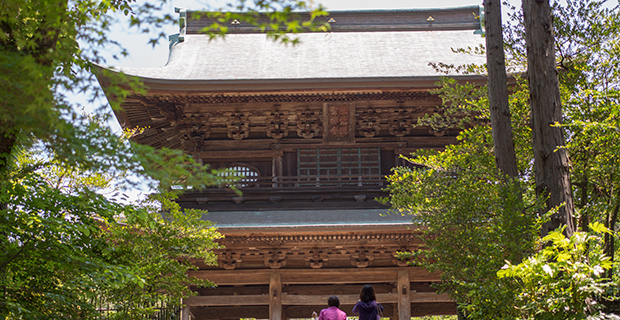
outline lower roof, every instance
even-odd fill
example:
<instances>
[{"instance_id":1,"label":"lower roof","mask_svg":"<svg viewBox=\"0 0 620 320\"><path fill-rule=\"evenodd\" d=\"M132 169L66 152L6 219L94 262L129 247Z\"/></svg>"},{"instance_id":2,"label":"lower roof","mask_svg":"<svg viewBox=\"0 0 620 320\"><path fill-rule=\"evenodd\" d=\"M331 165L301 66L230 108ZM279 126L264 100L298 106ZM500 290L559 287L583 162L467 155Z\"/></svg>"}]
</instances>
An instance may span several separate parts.
<instances>
[{"instance_id":1,"label":"lower roof","mask_svg":"<svg viewBox=\"0 0 620 320\"><path fill-rule=\"evenodd\" d=\"M388 209L355 209L351 210L293 210L271 211L246 211L224 212L208 212L205 218L216 223L216 227L221 229L234 228L258 228L331 227L366 226L404 226L412 224L412 216L392 214L388 214Z\"/></svg>"}]
</instances>

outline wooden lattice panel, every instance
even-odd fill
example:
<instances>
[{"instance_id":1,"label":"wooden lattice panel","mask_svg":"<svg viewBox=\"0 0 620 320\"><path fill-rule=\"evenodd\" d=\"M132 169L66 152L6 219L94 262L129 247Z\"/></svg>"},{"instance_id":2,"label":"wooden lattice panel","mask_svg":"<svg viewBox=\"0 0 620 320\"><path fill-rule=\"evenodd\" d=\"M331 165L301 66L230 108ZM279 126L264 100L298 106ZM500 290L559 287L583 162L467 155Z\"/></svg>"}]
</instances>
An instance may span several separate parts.
<instances>
[{"instance_id":1,"label":"wooden lattice panel","mask_svg":"<svg viewBox=\"0 0 620 320\"><path fill-rule=\"evenodd\" d=\"M363 176L374 175L380 174L381 164L381 153L380 148L334 148L324 149L319 148L315 149L298 149L297 153L298 175L301 179L306 178L307 182L311 184L342 186L343 185L356 185L361 182Z\"/></svg>"}]
</instances>

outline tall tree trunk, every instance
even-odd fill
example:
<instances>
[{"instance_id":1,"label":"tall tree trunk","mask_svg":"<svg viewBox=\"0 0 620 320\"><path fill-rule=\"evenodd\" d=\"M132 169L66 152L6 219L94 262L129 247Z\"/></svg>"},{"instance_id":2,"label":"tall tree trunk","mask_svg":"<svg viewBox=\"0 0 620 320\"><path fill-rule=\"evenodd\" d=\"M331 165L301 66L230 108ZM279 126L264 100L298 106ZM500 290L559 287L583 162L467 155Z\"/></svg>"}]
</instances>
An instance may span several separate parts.
<instances>
[{"instance_id":1,"label":"tall tree trunk","mask_svg":"<svg viewBox=\"0 0 620 320\"><path fill-rule=\"evenodd\" d=\"M541 231L542 236L562 225L566 225L565 235L571 235L575 230L575 225L573 219L574 206L572 197L570 179L570 164L567 150L563 147L565 143L562 129L553 125L562 121L561 104L558 79L555 64L554 39L551 11L549 0L522 0L526 36L529 86L530 92L531 120L534 156L536 191L538 196L547 198L547 204L545 212L554 207L561 206L558 212L553 215L550 221L544 224Z\"/></svg>"},{"instance_id":2,"label":"tall tree trunk","mask_svg":"<svg viewBox=\"0 0 620 320\"><path fill-rule=\"evenodd\" d=\"M486 52L487 58L488 80L488 89L495 159L497 167L503 174L513 179L517 177L518 173L516 157L514 149L514 143L508 99L507 80L505 61L504 46L502 31L501 0L484 0L485 20Z\"/></svg>"}]
</instances>

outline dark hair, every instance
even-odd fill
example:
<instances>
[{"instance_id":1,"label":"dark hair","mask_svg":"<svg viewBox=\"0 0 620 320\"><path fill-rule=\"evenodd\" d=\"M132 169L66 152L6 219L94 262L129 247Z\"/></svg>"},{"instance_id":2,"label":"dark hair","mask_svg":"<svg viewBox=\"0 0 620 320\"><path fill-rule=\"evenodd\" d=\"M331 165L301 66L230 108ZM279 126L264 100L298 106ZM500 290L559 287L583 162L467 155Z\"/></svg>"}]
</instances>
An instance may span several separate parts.
<instances>
[{"instance_id":1,"label":"dark hair","mask_svg":"<svg viewBox=\"0 0 620 320\"><path fill-rule=\"evenodd\" d=\"M328 298L328 304L331 308L331 306L339 307L340 303L339 298L335 295L333 295Z\"/></svg>"},{"instance_id":2,"label":"dark hair","mask_svg":"<svg viewBox=\"0 0 620 320\"><path fill-rule=\"evenodd\" d=\"M372 286L370 285L365 285L361 290L360 294L359 299L364 302L368 302L374 300L376 300L375 292Z\"/></svg>"}]
</instances>

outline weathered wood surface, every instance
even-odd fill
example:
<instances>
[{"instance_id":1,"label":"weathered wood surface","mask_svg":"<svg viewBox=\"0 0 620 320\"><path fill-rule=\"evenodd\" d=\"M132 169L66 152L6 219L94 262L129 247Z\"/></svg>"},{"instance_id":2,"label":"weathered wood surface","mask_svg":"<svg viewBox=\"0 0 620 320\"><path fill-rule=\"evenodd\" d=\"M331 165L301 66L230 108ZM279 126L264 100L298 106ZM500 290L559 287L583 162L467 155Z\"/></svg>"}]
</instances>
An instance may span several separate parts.
<instances>
[{"instance_id":1,"label":"weathered wood surface","mask_svg":"<svg viewBox=\"0 0 620 320\"><path fill-rule=\"evenodd\" d=\"M270 159L278 155L278 151L274 150L238 150L234 151L219 151L197 152L192 153L193 157L204 159L202 160L221 159L234 159L245 158L249 159L266 158Z\"/></svg>"},{"instance_id":2,"label":"weathered wood surface","mask_svg":"<svg viewBox=\"0 0 620 320\"><path fill-rule=\"evenodd\" d=\"M281 275L283 284L322 284L326 283L335 284L362 283L375 283L396 282L398 278L398 271L405 270L409 275L410 281L415 282L435 282L440 281L440 273L430 273L423 268L415 267L391 268L387 268L370 268L366 269L360 268L318 269L284 269L276 271ZM212 281L217 285L253 285L268 284L271 274L275 271L268 269L252 269L250 270L205 270L189 271L189 276L201 279L208 279Z\"/></svg>"},{"instance_id":3,"label":"weathered wood surface","mask_svg":"<svg viewBox=\"0 0 620 320\"><path fill-rule=\"evenodd\" d=\"M562 122L562 115L560 94L555 59L553 27L553 22L549 0L523 0L524 20L526 35L529 87L530 91L531 121L534 156L536 191L538 196L548 197L546 210L562 205L556 214L552 216L550 221L543 225L541 232L544 235L562 225L567 225L565 232L568 236L573 233L575 229L573 218L574 207L571 189L570 174L570 163L567 149L563 148L565 141L563 134L563 129L554 125Z\"/></svg>"},{"instance_id":4,"label":"weathered wood surface","mask_svg":"<svg viewBox=\"0 0 620 320\"><path fill-rule=\"evenodd\" d=\"M398 309L398 313L399 319L411 319L411 301L413 296L410 290L410 284L409 273L405 270L401 270L398 274L397 288L398 294L397 301ZM427 293L422 293L423 296L427 295Z\"/></svg>"},{"instance_id":5,"label":"weathered wood surface","mask_svg":"<svg viewBox=\"0 0 620 320\"><path fill-rule=\"evenodd\" d=\"M319 285L291 285L283 286L283 295L310 295L327 296L335 294L339 296L344 295L359 295L361 284L321 284ZM212 288L202 288L197 291L200 296L216 296L253 295L257 296L264 295L268 295L269 289L269 285L253 285L251 286L220 286ZM411 292L420 293L435 293L437 290L430 286L433 284L429 282L414 282L409 284ZM378 283L372 285L376 293L397 293L397 286L393 283Z\"/></svg>"},{"instance_id":6,"label":"weathered wood surface","mask_svg":"<svg viewBox=\"0 0 620 320\"><path fill-rule=\"evenodd\" d=\"M269 308L270 320L279 320L283 318L283 313L282 305L283 307L282 290L282 281L280 273L274 273L276 272L270 274L270 285L269 304Z\"/></svg>"},{"instance_id":7,"label":"weathered wood surface","mask_svg":"<svg viewBox=\"0 0 620 320\"><path fill-rule=\"evenodd\" d=\"M259 305L270 305L271 299L270 295L231 295L195 296L189 297L184 300L184 303L188 306L230 306Z\"/></svg>"},{"instance_id":8,"label":"weathered wood surface","mask_svg":"<svg viewBox=\"0 0 620 320\"><path fill-rule=\"evenodd\" d=\"M190 305L187 305L181 309L181 320L190 320Z\"/></svg>"},{"instance_id":9,"label":"weathered wood surface","mask_svg":"<svg viewBox=\"0 0 620 320\"><path fill-rule=\"evenodd\" d=\"M272 295L235 295L229 296L225 295L215 296L192 296L183 301L188 306L245 306L268 305L272 306L293 305L307 306L318 305L326 305L329 295L297 295L281 294L279 303L275 298L272 291ZM377 301L383 304L395 304L402 303L405 310L399 309L400 318L410 313L411 303L429 303L452 302L448 294L439 294L432 292L412 292L406 295L409 300L401 302L399 293L376 293ZM355 294L346 294L344 295L338 295L341 305L354 305L359 299L359 295Z\"/></svg>"}]
</instances>

